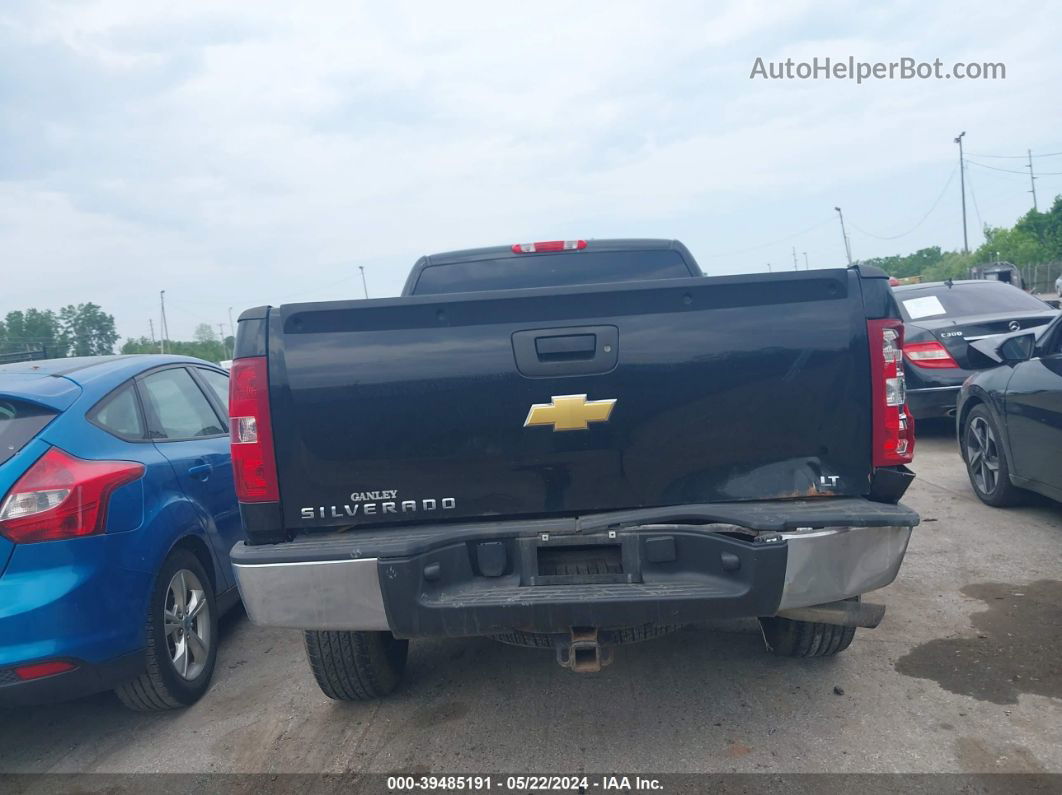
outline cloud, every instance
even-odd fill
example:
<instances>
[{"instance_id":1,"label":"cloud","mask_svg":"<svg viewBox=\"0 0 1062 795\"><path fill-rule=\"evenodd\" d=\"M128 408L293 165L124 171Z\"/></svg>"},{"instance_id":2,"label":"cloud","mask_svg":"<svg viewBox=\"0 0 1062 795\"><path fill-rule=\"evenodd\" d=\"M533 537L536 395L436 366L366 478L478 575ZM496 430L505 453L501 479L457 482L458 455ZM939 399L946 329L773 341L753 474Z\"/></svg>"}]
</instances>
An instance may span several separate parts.
<instances>
[{"instance_id":1,"label":"cloud","mask_svg":"<svg viewBox=\"0 0 1062 795\"><path fill-rule=\"evenodd\" d=\"M357 264L365 265L373 294L397 293L414 258L429 251L565 236L676 236L685 240L711 272L732 272L790 261L794 244L817 264L839 264L843 255L831 208L840 202L860 228L886 235L909 228L930 207L955 164L953 136L965 127L971 149L1006 152L1053 144L1061 112L1051 98L1061 57L1051 38L1050 9L1022 3L996 7L786 3L668 4L667 11L644 3L450 4L319 3L308 9L282 2L189 4L112 0L92 3L14 3L0 12L0 184L0 247L7 263L0 311L92 299L116 314L123 335L143 334L161 288L174 305L170 328L187 337L198 322L224 321L228 306L359 295ZM748 79L755 60L851 55L863 59L1003 60L1009 75L1004 82L900 81L866 84ZM853 234L857 256L958 243L957 208L944 203L916 233L893 243ZM985 221L1008 224L1025 206L1019 175L971 174ZM760 249L759 245L813 226L813 232Z\"/></svg>"}]
</instances>

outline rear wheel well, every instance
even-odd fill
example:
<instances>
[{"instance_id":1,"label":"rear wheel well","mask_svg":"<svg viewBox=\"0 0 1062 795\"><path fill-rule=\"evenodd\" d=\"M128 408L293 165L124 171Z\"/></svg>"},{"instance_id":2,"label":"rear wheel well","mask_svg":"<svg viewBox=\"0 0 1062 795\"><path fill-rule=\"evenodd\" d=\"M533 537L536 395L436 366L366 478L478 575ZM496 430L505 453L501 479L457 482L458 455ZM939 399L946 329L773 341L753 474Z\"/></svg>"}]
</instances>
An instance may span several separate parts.
<instances>
[{"instance_id":1,"label":"rear wheel well","mask_svg":"<svg viewBox=\"0 0 1062 795\"><path fill-rule=\"evenodd\" d=\"M963 433L967 419L971 411L976 407L985 403L980 397L971 397L963 405L957 426L958 441L961 448L963 444Z\"/></svg>"},{"instance_id":2,"label":"rear wheel well","mask_svg":"<svg viewBox=\"0 0 1062 795\"><path fill-rule=\"evenodd\" d=\"M213 590L216 594L218 589L216 568L209 548L204 540L196 536L190 535L182 537L172 548L171 553L178 549L185 549L195 556L206 572Z\"/></svg>"}]
</instances>

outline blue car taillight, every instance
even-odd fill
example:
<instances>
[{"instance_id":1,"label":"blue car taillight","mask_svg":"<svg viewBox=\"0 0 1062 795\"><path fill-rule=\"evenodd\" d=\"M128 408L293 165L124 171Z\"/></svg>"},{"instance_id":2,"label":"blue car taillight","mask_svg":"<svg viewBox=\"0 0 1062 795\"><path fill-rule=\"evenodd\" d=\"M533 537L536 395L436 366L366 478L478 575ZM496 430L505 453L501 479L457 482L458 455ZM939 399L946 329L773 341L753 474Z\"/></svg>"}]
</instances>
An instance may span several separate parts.
<instances>
[{"instance_id":1,"label":"blue car taillight","mask_svg":"<svg viewBox=\"0 0 1062 795\"><path fill-rule=\"evenodd\" d=\"M75 457L56 447L51 447L16 482L0 505L0 534L16 543L30 543L74 538L102 533L106 526L107 507L111 494L118 488L143 476L145 468L142 464L128 461L87 460Z\"/></svg>"}]
</instances>

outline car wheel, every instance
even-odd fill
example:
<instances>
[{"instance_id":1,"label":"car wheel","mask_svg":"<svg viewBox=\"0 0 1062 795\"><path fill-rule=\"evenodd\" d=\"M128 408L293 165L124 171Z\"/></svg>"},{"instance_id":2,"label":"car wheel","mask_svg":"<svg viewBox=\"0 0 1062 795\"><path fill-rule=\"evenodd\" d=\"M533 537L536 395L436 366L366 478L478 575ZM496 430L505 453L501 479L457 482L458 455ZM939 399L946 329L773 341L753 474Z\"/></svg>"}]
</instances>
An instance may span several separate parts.
<instances>
[{"instance_id":1,"label":"car wheel","mask_svg":"<svg viewBox=\"0 0 1062 795\"><path fill-rule=\"evenodd\" d=\"M211 582L199 560L190 551L179 549L171 554L160 570L151 596L146 624L146 670L140 676L116 689L117 695L127 707L140 711L160 711L188 706L199 700L209 687L217 657L217 606Z\"/></svg>"},{"instance_id":2,"label":"car wheel","mask_svg":"<svg viewBox=\"0 0 1062 795\"><path fill-rule=\"evenodd\" d=\"M985 405L974 406L966 420L961 441L961 451L974 492L981 501L993 507L1002 507L1020 503L1025 493L1010 482L1008 464L1002 442L1002 436L994 418Z\"/></svg>"},{"instance_id":3,"label":"car wheel","mask_svg":"<svg viewBox=\"0 0 1062 795\"><path fill-rule=\"evenodd\" d=\"M327 697L338 700L361 701L376 699L388 695L396 689L402 680L408 653L408 640L397 639L389 632L363 631L307 631L304 636L307 654L316 682Z\"/></svg>"}]
</instances>

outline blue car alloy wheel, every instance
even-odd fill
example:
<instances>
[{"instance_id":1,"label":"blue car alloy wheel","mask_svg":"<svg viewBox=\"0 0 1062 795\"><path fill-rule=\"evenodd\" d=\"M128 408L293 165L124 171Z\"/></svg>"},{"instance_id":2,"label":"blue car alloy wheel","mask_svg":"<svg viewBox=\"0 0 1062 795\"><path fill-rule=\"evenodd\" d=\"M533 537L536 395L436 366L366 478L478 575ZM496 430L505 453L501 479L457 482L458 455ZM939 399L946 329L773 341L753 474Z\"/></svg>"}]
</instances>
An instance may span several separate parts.
<instances>
[{"instance_id":1,"label":"blue car alloy wheel","mask_svg":"<svg viewBox=\"0 0 1062 795\"><path fill-rule=\"evenodd\" d=\"M133 681L121 685L116 692L125 705L140 712L178 708L194 703L204 694L209 685L216 659L216 639L217 633L215 598L206 573L196 557L185 550L176 550L158 574L146 621L146 671Z\"/></svg>"}]
</instances>

